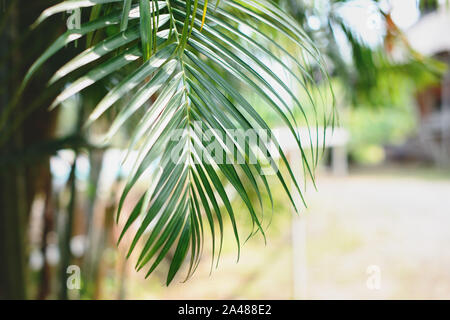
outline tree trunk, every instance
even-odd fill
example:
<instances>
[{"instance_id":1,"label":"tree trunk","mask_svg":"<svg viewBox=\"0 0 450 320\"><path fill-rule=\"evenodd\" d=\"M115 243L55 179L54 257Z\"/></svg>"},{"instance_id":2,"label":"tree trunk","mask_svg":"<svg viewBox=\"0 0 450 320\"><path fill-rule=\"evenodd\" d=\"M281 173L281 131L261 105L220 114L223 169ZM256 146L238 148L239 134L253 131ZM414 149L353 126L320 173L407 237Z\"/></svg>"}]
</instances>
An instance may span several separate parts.
<instances>
[{"instance_id":1,"label":"tree trunk","mask_svg":"<svg viewBox=\"0 0 450 320\"><path fill-rule=\"evenodd\" d=\"M32 81L8 115L4 126L0 127L0 202L0 299L28 299L26 281L28 213L36 192L45 193L51 176L43 173L49 166L48 155L40 156L31 163L25 154L28 148L53 136L56 112L48 112L49 99L38 99L45 90L46 82L55 69L48 66L60 63L60 59L56 58L39 72L37 81ZM64 22L60 18L52 19L30 35L30 25L45 8L55 4L54 0L11 0L0 5L0 118L3 118L5 109L14 99L14 94L22 81L24 74L32 63L64 28ZM25 114L30 115L15 128L12 123ZM29 108L33 103L37 107L33 112ZM34 102L43 101L38 105Z\"/></svg>"},{"instance_id":2,"label":"tree trunk","mask_svg":"<svg viewBox=\"0 0 450 320\"><path fill-rule=\"evenodd\" d=\"M4 166L0 172L0 200L1 198L0 222L0 299L26 299L25 270L25 243L26 207L26 193L24 172L23 167L13 166ZM15 140L19 140L18 136Z\"/></svg>"}]
</instances>

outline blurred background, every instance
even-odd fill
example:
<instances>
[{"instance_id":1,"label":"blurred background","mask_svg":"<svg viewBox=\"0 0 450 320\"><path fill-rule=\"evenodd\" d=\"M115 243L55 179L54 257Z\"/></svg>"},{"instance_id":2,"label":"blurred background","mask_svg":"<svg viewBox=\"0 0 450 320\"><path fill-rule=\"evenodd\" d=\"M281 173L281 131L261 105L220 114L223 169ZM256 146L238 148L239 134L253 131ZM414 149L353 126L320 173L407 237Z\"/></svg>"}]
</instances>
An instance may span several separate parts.
<instances>
[{"instance_id":1,"label":"blurred background","mask_svg":"<svg viewBox=\"0 0 450 320\"><path fill-rule=\"evenodd\" d=\"M279 5L292 14L318 46L325 58L339 113L339 125L328 139L316 180L317 190L308 183L305 195L308 206L298 215L293 213L281 187L274 183L274 209L271 226L267 229L267 245L259 235L250 239L242 246L240 262L236 264L237 252L230 225L225 226L225 242L218 268L211 271L210 253L206 247L201 264L191 280L185 283L178 281L167 287L163 284L169 263L165 261L149 279L134 270L134 256L126 261L127 244L115 245L121 228L114 220L118 198L130 169L120 165L130 133L123 129L109 146L95 144L96 133L108 126L108 116L92 131L86 133L81 127L84 112L118 79L109 79L66 101L63 106L51 112L46 109L55 93L43 89L46 81L67 57L81 51L82 43L71 45L46 64L27 90L21 102L22 112L9 120L14 133L2 132L0 159L0 212L15 211L16 215L1 214L0 295L36 299L393 299L450 299L450 71L450 2L443 0L328 1L278 0ZM53 17L36 31L28 28L43 9L57 2L48 0L2 0L1 5L0 34L0 81L1 107L6 106L28 67L58 35L65 31L67 17ZM68 266L77 266L68 275L80 276L80 288L67 288ZM242 214L241 232L249 232L252 223ZM295 167L297 156L286 144L291 164ZM274 120L270 124L284 134L281 124ZM236 212L244 211L242 203L235 201Z\"/></svg>"}]
</instances>

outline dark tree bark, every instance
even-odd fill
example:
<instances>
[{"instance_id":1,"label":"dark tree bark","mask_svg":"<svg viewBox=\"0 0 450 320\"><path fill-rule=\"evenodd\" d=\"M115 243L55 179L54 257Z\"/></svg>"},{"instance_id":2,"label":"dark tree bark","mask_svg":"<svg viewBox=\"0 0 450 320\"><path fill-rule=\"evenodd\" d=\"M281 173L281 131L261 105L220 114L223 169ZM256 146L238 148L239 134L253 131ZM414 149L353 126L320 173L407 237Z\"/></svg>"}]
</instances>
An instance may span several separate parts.
<instances>
[{"instance_id":1,"label":"dark tree bark","mask_svg":"<svg viewBox=\"0 0 450 320\"><path fill-rule=\"evenodd\" d=\"M6 119L5 125L0 128L0 187L0 299L24 299L29 298L27 291L27 233L28 219L31 203L38 192L46 193L52 190L48 187L51 182L48 154L29 161L25 155L29 148L53 136L56 113L47 110L51 97L42 100L42 93L46 89L45 85L56 65L60 65L60 59L57 57L45 65L23 93ZM26 71L32 63L64 28L65 24L61 17L53 18L31 33L30 25L44 9L56 3L54 0L8 0L0 5L5 7L0 9L0 116L4 115L4 111L11 103ZM22 122L16 121L25 114L29 114ZM34 110L30 112L30 106L35 106Z\"/></svg>"}]
</instances>

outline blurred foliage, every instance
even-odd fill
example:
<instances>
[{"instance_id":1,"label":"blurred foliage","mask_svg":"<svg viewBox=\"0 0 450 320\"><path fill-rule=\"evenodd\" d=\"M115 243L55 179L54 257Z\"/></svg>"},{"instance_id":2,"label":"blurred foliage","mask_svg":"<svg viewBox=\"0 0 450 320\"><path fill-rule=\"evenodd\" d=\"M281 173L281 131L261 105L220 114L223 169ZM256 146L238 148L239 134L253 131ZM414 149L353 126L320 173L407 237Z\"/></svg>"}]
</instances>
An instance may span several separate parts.
<instances>
[{"instance_id":1,"label":"blurred foliage","mask_svg":"<svg viewBox=\"0 0 450 320\"><path fill-rule=\"evenodd\" d=\"M355 161L362 163L375 163L384 160L384 150L379 146L389 144L397 144L403 142L406 136L411 133L415 126L415 119L412 105L406 105L405 107L387 108L379 109L359 108L350 114L348 122L348 127L351 134L349 149L350 154Z\"/></svg>"},{"instance_id":2,"label":"blurred foliage","mask_svg":"<svg viewBox=\"0 0 450 320\"><path fill-rule=\"evenodd\" d=\"M443 63L430 57L426 57L412 49L404 33L395 23L381 1L356 1L352 0L312 1L289 0L278 2L289 9L319 47L328 64L328 71L332 77L334 91L340 111L341 124L350 131L351 137L349 149L351 158L357 162L372 163L383 160L384 152L381 146L388 144L399 144L412 134L416 124L415 105L414 97L416 93L439 82L448 67ZM340 14L342 8L358 4L366 6L371 3L374 8L374 13L379 19L380 42L376 45L367 43L360 32L349 24L347 20ZM438 9L438 1L419 1L418 7L422 15Z\"/></svg>"},{"instance_id":3,"label":"blurred foliage","mask_svg":"<svg viewBox=\"0 0 450 320\"><path fill-rule=\"evenodd\" d=\"M398 91L404 89L402 81L412 81L415 85L410 89L418 90L438 81L446 69L445 65L431 58L422 56L411 48L402 31L394 23L389 12L384 12L378 1L361 2L361 6L370 3L377 9L381 24L380 34L384 39L375 47L367 43L356 29L352 29L340 13L340 9L359 2L352 0L317 1L308 1L290 0L288 1L280 1L280 5L287 7L302 25L308 34L319 47L328 64L328 70L332 77L338 78L344 83L345 93L349 104L354 107L391 107L394 101L398 102ZM392 57L392 49L393 45L405 51L405 57L400 59ZM420 7L429 10L437 8L426 1L422 1ZM338 41L339 35L344 35L346 48ZM315 23L311 26L310 18L315 18Z\"/></svg>"}]
</instances>

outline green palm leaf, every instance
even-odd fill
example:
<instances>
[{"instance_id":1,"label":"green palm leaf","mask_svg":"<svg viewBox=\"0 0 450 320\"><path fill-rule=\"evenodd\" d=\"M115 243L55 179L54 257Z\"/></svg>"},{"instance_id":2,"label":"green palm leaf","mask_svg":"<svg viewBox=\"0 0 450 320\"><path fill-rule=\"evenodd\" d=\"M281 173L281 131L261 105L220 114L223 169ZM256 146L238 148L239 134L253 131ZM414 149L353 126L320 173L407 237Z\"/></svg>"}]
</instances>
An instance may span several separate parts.
<instances>
[{"instance_id":1,"label":"green palm leaf","mask_svg":"<svg viewBox=\"0 0 450 320\"><path fill-rule=\"evenodd\" d=\"M139 109L143 114L131 137L129 149L138 148L139 153L118 205L117 222L127 197L146 172L151 172L153 184L142 196L126 219L119 241L130 231L133 224L138 224L128 255L141 243L136 269L148 267L147 276L151 274L170 251L174 249L167 277L168 285L189 256L188 278L198 266L204 245L203 241L206 227L212 235L212 265L219 259L223 241L224 218L230 219L239 250L241 244L236 213L233 208L231 195L224 187L224 179L229 183L246 208L254 227L250 235L260 232L264 236L263 195L267 194L272 202L271 188L262 170L262 160L270 164L296 211L295 194L303 199L302 191L290 167L286 156L267 123L240 89L251 90L289 129L301 152L304 171L314 180L314 170L318 159L317 146L310 137L307 147L313 151L306 152L297 129L299 120L311 130L318 130L320 120L334 114L334 110L318 106L318 101L311 93L311 88L317 88L317 72L322 73L322 79L328 80L319 52L297 23L274 4L265 0L225 0L213 5L207 1L193 0L180 1L124 0L73 0L62 2L44 11L35 24L36 26L50 16L70 9L94 7L95 13L79 30L71 30L62 35L33 65L23 81L25 85L39 67L70 42L112 25L119 25L117 32L90 46L59 69L49 83L54 83L77 71L83 74L63 90L55 100L54 106L100 80L127 67L127 76L108 92L90 114L87 125L93 123L127 94L131 94L131 98L117 115L105 138L110 139ZM204 139L208 137L223 147L222 159L211 155ZM258 144L235 136L235 130L254 130ZM281 73L289 75L298 90L293 88L267 63L276 64ZM250 188L256 192L260 207L255 206L250 195ZM275 152L288 170L281 172ZM302 102L298 97L301 89L308 98ZM108 15L99 5L109 5ZM251 161L261 151L264 158ZM264 140L261 129L268 134L269 140ZM273 36L282 37L285 41L274 40ZM179 133L178 139L174 140L174 133ZM140 64L130 62L142 59Z\"/></svg>"}]
</instances>

